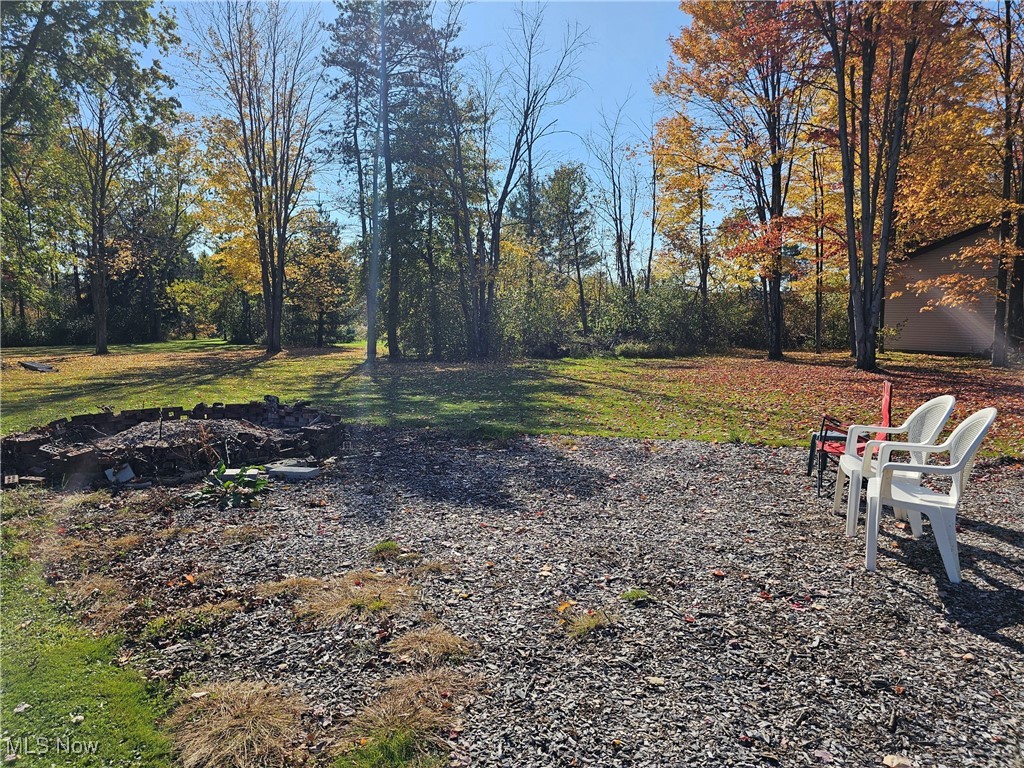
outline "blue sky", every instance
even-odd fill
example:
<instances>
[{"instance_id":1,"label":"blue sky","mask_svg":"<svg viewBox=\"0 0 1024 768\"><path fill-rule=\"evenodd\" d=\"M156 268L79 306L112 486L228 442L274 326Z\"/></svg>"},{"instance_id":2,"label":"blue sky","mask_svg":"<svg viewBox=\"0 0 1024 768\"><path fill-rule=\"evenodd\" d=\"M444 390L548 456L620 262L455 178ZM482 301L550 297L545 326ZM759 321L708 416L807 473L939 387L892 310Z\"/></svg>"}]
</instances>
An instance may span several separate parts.
<instances>
[{"instance_id":1,"label":"blue sky","mask_svg":"<svg viewBox=\"0 0 1024 768\"><path fill-rule=\"evenodd\" d=\"M557 117L556 132L544 138L541 150L542 171L549 170L558 162L573 160L588 162L588 154L581 137L599 129L600 112L614 113L618 106L625 103L624 117L646 130L657 107L650 84L665 68L670 52L668 37L678 33L686 17L672 0L610 0L583 2L575 1L549 2L545 8L544 30L549 49L557 49L567 24L576 24L587 33L588 44L579 59L579 89L571 101L555 108L551 117ZM463 31L459 44L495 61L499 60L507 43L505 29L514 22L517 4L506 0L480 0L466 5L462 11ZM180 82L175 93L186 111L201 114L204 107L191 91L186 63L175 55L165 62L170 72ZM180 33L187 44L190 32L183 10L193 3L174 1L167 5L178 16ZM317 182L319 195L329 199L336 194L334 172L329 179L322 176ZM325 1L314 4L324 21L332 21L336 14L334 3Z\"/></svg>"},{"instance_id":2,"label":"blue sky","mask_svg":"<svg viewBox=\"0 0 1024 768\"><path fill-rule=\"evenodd\" d=\"M571 102L557 108L558 133L546 139L548 153L559 159L587 159L579 138L597 128L600 110L613 114L618 105L628 101L626 114L645 128L656 105L650 84L665 69L670 53L668 37L678 33L685 19L676 2L612 0L599 2L552 2L545 9L545 29L550 48L557 47L567 24L577 24L588 31L589 44L581 57L579 72L581 87ZM504 28L514 22L515 3L496 0L468 4L463 13L463 45L473 48L489 46L497 56L505 42Z\"/></svg>"}]
</instances>

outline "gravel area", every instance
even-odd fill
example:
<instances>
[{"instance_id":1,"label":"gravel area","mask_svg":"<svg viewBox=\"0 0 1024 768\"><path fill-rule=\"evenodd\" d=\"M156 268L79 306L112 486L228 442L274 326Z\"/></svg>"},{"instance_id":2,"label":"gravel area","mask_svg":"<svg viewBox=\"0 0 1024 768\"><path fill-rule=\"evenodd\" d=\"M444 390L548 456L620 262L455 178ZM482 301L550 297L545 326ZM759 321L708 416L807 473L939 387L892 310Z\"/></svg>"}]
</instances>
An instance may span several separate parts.
<instances>
[{"instance_id":1,"label":"gravel area","mask_svg":"<svg viewBox=\"0 0 1024 768\"><path fill-rule=\"evenodd\" d=\"M729 444L556 437L477 443L416 430L367 432L314 482L275 486L256 509L227 511L164 499L151 523L129 523L146 538L109 572L167 605L239 599L246 607L211 634L133 650L133 664L166 680L266 679L285 684L311 702L310 748L316 751L344 732L346 720L406 665L382 652L381 644L429 615L476 647L460 668L483 679L481 689L461 705L460 726L448 735L453 764L469 766L867 766L880 764L922 766L1024 766L1024 466L982 463L972 479L959 524L964 583L949 585L928 526L918 542L890 516L884 519L877 574L863 572L863 535L848 540L829 500L815 498L803 451ZM422 588L416 606L387 619L349 619L325 630L295 619L288 598L254 598L256 584L292 576L326 576L378 565L369 549L386 538L445 567L442 571L390 560L382 565ZM579 640L568 637L564 617L588 609L607 611L613 622ZM653 600L635 607L619 596L631 587L647 589ZM172 536L148 535L170 525L182 529Z\"/></svg>"}]
</instances>

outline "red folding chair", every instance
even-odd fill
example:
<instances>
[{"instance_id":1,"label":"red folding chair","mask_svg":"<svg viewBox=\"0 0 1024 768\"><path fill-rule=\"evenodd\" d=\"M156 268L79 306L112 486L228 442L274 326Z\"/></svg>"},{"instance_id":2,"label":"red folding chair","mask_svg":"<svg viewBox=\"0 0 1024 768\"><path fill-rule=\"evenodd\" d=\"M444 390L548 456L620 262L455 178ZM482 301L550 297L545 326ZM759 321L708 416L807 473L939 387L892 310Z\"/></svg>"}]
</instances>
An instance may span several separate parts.
<instances>
[{"instance_id":1,"label":"red folding chair","mask_svg":"<svg viewBox=\"0 0 1024 768\"><path fill-rule=\"evenodd\" d=\"M807 474L810 475L813 467L817 464L817 496L821 496L824 475L829 463L837 464L845 451L848 426L850 426L827 414L823 414L821 424L817 432L812 433L808 459ZM880 426L889 427L891 423L892 403L892 383L886 379L882 385ZM867 436L862 436L858 438L857 454L862 455L868 440ZM874 439L885 440L885 434L878 434Z\"/></svg>"}]
</instances>

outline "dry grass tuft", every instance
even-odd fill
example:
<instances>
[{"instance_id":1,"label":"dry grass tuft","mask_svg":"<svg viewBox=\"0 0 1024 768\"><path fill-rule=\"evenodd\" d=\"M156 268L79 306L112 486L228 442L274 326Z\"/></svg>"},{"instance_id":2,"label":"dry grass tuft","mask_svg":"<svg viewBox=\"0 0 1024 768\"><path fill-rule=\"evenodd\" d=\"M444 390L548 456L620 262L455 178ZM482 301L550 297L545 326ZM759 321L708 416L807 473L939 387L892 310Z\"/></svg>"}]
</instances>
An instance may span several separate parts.
<instances>
[{"instance_id":1,"label":"dry grass tuft","mask_svg":"<svg viewBox=\"0 0 1024 768\"><path fill-rule=\"evenodd\" d=\"M452 568L449 564L442 561L428 561L420 564L411 569L410 572L413 576L419 577L429 575L438 575L449 572Z\"/></svg>"},{"instance_id":2,"label":"dry grass tuft","mask_svg":"<svg viewBox=\"0 0 1024 768\"><path fill-rule=\"evenodd\" d=\"M383 734L406 733L418 740L431 736L451 722L449 715L428 706L416 697L407 695L404 691L387 691L357 713L351 724L354 731L361 734Z\"/></svg>"},{"instance_id":3,"label":"dry grass tuft","mask_svg":"<svg viewBox=\"0 0 1024 768\"><path fill-rule=\"evenodd\" d=\"M461 674L446 668L435 668L391 678L384 684L389 691L408 696L414 696L428 706L435 709L449 709L453 702L465 696L478 688L481 681L478 677Z\"/></svg>"},{"instance_id":4,"label":"dry grass tuft","mask_svg":"<svg viewBox=\"0 0 1024 768\"><path fill-rule=\"evenodd\" d=\"M594 610L592 611L583 611L574 613L566 619L566 630L569 636L575 639L580 639L594 632L609 626L614 622L608 613L602 610Z\"/></svg>"},{"instance_id":5,"label":"dry grass tuft","mask_svg":"<svg viewBox=\"0 0 1024 768\"><path fill-rule=\"evenodd\" d=\"M116 555L123 557L141 545L146 540L143 536L136 534L128 534L116 538L109 541L108 546Z\"/></svg>"},{"instance_id":6,"label":"dry grass tuft","mask_svg":"<svg viewBox=\"0 0 1024 768\"><path fill-rule=\"evenodd\" d=\"M322 586L323 582L319 579L310 577L296 577L287 578L280 581L266 582L256 585L254 589L257 595L263 597L274 597L283 595L294 596L307 593Z\"/></svg>"},{"instance_id":7,"label":"dry grass tuft","mask_svg":"<svg viewBox=\"0 0 1024 768\"><path fill-rule=\"evenodd\" d=\"M123 619L136 603L130 600L130 595L122 583L112 578L92 574L65 585L64 591L69 604L77 611L83 611L83 621L99 629L108 629Z\"/></svg>"},{"instance_id":8,"label":"dry grass tuft","mask_svg":"<svg viewBox=\"0 0 1024 768\"><path fill-rule=\"evenodd\" d=\"M95 574L85 576L77 581L69 583L65 588L65 593L70 603L76 607L80 607L98 598L125 593L122 585L113 578Z\"/></svg>"},{"instance_id":9,"label":"dry grass tuft","mask_svg":"<svg viewBox=\"0 0 1024 768\"><path fill-rule=\"evenodd\" d=\"M480 681L445 669L431 669L423 672L396 677L386 682L386 690L353 718L351 725L355 734L373 735L403 733L412 735L416 740L428 740L436 735L438 731L451 725L454 719L453 712L454 703L478 687Z\"/></svg>"},{"instance_id":10,"label":"dry grass tuft","mask_svg":"<svg viewBox=\"0 0 1024 768\"><path fill-rule=\"evenodd\" d=\"M58 501L56 505L58 513L67 514L77 513L86 510L94 510L99 508L103 504L110 501L110 497L108 493L104 491L97 491L93 492L79 492L71 493L61 497Z\"/></svg>"},{"instance_id":11,"label":"dry grass tuft","mask_svg":"<svg viewBox=\"0 0 1024 768\"><path fill-rule=\"evenodd\" d=\"M97 547L94 543L81 538L62 535L54 533L41 539L35 549L34 558L45 564L70 563L102 565L109 562L111 553L104 547Z\"/></svg>"},{"instance_id":12,"label":"dry grass tuft","mask_svg":"<svg viewBox=\"0 0 1024 768\"><path fill-rule=\"evenodd\" d=\"M183 702L168 719L167 724L184 768L275 768L290 764L293 743L300 728L300 719L305 707L300 698L286 693L281 687L269 684L232 681L193 689L184 695Z\"/></svg>"},{"instance_id":13,"label":"dry grass tuft","mask_svg":"<svg viewBox=\"0 0 1024 768\"><path fill-rule=\"evenodd\" d=\"M298 615L311 618L318 626L329 626L354 613L370 614L395 611L409 604L419 591L402 579L373 571L359 571L323 581L320 588L305 591L301 596L301 603L295 608Z\"/></svg>"},{"instance_id":14,"label":"dry grass tuft","mask_svg":"<svg viewBox=\"0 0 1024 768\"><path fill-rule=\"evenodd\" d=\"M466 656L470 652L471 644L439 625L432 625L427 627L410 631L388 643L385 649L404 661L420 664L432 664L447 660L458 659Z\"/></svg>"}]
</instances>

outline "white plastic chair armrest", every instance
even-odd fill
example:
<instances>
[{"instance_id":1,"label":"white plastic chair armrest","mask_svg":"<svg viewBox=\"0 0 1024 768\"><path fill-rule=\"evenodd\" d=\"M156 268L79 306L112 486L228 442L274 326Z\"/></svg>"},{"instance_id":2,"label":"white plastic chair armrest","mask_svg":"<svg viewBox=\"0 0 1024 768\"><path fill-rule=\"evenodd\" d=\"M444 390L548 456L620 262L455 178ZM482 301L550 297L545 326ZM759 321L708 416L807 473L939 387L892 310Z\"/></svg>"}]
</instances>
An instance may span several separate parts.
<instances>
[{"instance_id":1,"label":"white plastic chair armrest","mask_svg":"<svg viewBox=\"0 0 1024 768\"><path fill-rule=\"evenodd\" d=\"M871 463L875 449L878 448L878 462L880 466L889 462L889 457L892 451L912 451L923 454L939 453L948 450L949 446L945 444L932 444L877 440L869 440L865 446L863 456L863 471L865 476L870 476Z\"/></svg>"},{"instance_id":2,"label":"white plastic chair armrest","mask_svg":"<svg viewBox=\"0 0 1024 768\"><path fill-rule=\"evenodd\" d=\"M933 465L915 464L900 462L888 462L881 466L879 476L886 476L896 471L903 472L918 472L923 474L940 475L949 475L954 474L962 468L957 465Z\"/></svg>"},{"instance_id":3,"label":"white plastic chair armrest","mask_svg":"<svg viewBox=\"0 0 1024 768\"><path fill-rule=\"evenodd\" d=\"M888 462L881 464L878 476L880 480L880 496L887 498L891 496L891 488L894 472L916 472L931 475L954 475L962 469L963 461L953 465L928 465L898 462Z\"/></svg>"},{"instance_id":4,"label":"white plastic chair armrest","mask_svg":"<svg viewBox=\"0 0 1024 768\"><path fill-rule=\"evenodd\" d=\"M915 453L927 455L946 452L950 449L947 443L938 444L897 442L883 441L878 452L878 461L880 466L890 462L890 456L893 451L912 451Z\"/></svg>"},{"instance_id":5,"label":"white plastic chair armrest","mask_svg":"<svg viewBox=\"0 0 1024 768\"><path fill-rule=\"evenodd\" d=\"M857 442L860 437L872 433L897 434L906 432L905 425L897 427L884 427L876 425L853 425L848 428L845 453L856 456L856 452Z\"/></svg>"}]
</instances>

